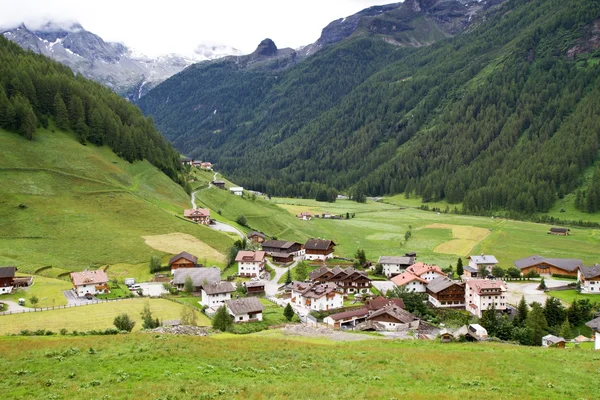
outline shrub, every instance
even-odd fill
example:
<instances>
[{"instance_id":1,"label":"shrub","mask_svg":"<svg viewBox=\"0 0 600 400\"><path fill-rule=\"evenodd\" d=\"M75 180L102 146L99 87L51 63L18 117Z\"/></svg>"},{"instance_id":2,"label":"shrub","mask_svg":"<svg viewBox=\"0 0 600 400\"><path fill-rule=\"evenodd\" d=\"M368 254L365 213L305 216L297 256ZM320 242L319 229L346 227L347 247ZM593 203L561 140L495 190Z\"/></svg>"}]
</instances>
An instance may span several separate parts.
<instances>
[{"instance_id":1,"label":"shrub","mask_svg":"<svg viewBox=\"0 0 600 400\"><path fill-rule=\"evenodd\" d=\"M135 321L134 321L125 313L123 313L116 317L115 318L113 323L116 328L117 328L116 331L124 331L131 332L135 325Z\"/></svg>"},{"instance_id":2,"label":"shrub","mask_svg":"<svg viewBox=\"0 0 600 400\"><path fill-rule=\"evenodd\" d=\"M68 331L66 328L62 328L62 330L61 328L59 332L60 334L61 335L65 335L69 332Z\"/></svg>"},{"instance_id":3,"label":"shrub","mask_svg":"<svg viewBox=\"0 0 600 400\"><path fill-rule=\"evenodd\" d=\"M217 311L212 321L212 327L219 330L223 332L231 331L233 326L233 322L226 309L225 306L221 306Z\"/></svg>"},{"instance_id":4,"label":"shrub","mask_svg":"<svg viewBox=\"0 0 600 400\"><path fill-rule=\"evenodd\" d=\"M239 215L236 219L236 223L240 224L238 225L246 226L247 222L247 220L245 216L243 215Z\"/></svg>"},{"instance_id":5,"label":"shrub","mask_svg":"<svg viewBox=\"0 0 600 400\"><path fill-rule=\"evenodd\" d=\"M146 329L152 329L156 328L160 326L160 322L158 318L154 319L152 318L152 314L148 303L146 303L142 312L141 315L143 322L143 328Z\"/></svg>"}]
</instances>

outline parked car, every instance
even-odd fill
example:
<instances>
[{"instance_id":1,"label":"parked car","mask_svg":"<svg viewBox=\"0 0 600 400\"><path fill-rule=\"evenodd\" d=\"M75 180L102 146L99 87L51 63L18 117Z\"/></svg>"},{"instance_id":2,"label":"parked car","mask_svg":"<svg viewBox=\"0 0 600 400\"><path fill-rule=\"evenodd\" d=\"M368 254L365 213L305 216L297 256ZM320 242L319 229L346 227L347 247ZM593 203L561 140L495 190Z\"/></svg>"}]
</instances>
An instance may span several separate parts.
<instances>
[{"instance_id":1,"label":"parked car","mask_svg":"<svg viewBox=\"0 0 600 400\"><path fill-rule=\"evenodd\" d=\"M133 284L130 288L131 291L136 291L141 289L141 285L137 284Z\"/></svg>"},{"instance_id":2,"label":"parked car","mask_svg":"<svg viewBox=\"0 0 600 400\"><path fill-rule=\"evenodd\" d=\"M92 294L91 293L87 293L83 296L88 300L93 300L94 298Z\"/></svg>"},{"instance_id":3,"label":"parked car","mask_svg":"<svg viewBox=\"0 0 600 400\"><path fill-rule=\"evenodd\" d=\"M135 279L133 278L127 278L124 280L124 284L129 287L133 286L135 283Z\"/></svg>"}]
</instances>

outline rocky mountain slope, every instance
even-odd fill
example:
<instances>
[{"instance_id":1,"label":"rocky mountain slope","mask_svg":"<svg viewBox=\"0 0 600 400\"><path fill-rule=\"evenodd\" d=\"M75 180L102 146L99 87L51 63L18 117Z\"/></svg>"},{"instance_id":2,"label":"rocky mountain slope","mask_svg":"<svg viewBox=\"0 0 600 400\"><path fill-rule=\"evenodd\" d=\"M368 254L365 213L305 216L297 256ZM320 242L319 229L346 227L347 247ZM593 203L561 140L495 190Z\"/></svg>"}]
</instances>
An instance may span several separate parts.
<instances>
[{"instance_id":1,"label":"rocky mountain slope","mask_svg":"<svg viewBox=\"0 0 600 400\"><path fill-rule=\"evenodd\" d=\"M30 29L23 24L15 28L2 30L2 36L33 52L47 56L68 66L75 71L108 87L117 93L131 99L137 99L161 82L195 62L217 58L227 55L240 53L235 49L223 46L200 46L196 49L194 57L188 58L173 54L151 58L137 53L122 44L106 42L100 37L86 30L79 23L66 26L50 22L37 29Z\"/></svg>"}]
</instances>

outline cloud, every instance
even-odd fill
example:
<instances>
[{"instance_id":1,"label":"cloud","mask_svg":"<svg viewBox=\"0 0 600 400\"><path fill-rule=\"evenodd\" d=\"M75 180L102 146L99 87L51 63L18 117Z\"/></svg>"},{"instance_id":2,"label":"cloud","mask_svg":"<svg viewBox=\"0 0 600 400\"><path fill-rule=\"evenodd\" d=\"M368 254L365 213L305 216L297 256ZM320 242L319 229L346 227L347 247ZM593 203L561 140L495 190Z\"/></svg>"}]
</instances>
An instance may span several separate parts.
<instances>
[{"instance_id":1,"label":"cloud","mask_svg":"<svg viewBox=\"0 0 600 400\"><path fill-rule=\"evenodd\" d=\"M190 54L201 44L232 46L246 53L253 51L261 40L268 37L274 40L278 47L290 47L295 48L314 42L329 22L355 13L366 7L386 2L369 0L313 0L293 1L271 0L221 0L217 1L197 0L171 0L167 1L145 0L106 0L100 1L66 0L0 0L0 26L5 28L16 26L23 22L30 27L39 27L49 21L57 22L62 26L71 26L74 21L81 23L85 29L97 34L107 41L119 42L149 55L156 55L169 53ZM10 6L1 4L10 2Z\"/></svg>"}]
</instances>

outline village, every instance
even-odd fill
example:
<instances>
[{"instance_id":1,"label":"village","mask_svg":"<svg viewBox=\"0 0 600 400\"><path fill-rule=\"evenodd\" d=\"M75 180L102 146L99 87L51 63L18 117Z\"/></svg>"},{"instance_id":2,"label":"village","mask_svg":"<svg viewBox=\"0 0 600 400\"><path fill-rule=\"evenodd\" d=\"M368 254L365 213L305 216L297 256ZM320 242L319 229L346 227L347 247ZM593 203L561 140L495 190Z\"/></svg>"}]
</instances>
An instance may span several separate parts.
<instances>
[{"instance_id":1,"label":"village","mask_svg":"<svg viewBox=\"0 0 600 400\"><path fill-rule=\"evenodd\" d=\"M316 329L326 328L348 332L376 332L383 337L391 338L451 341L485 341L493 337L479 321L491 317L513 321L521 312L519 302L538 307L547 298L544 291L576 288L582 294L600 294L600 265L586 266L578 259L547 258L536 255L513 261L508 269L500 267L506 263L490 254L469 255L464 262L458 259L456 268L443 268L418 259L417 252L407 252L402 255L380 255L376 262L370 262L358 250L355 259L338 258L335 254L336 242L323 238L309 238L303 243L279 239L269 239L264 233L252 231L242 239L234 261L235 273L225 276L220 269L198 263L203 254L191 254L186 251L173 255L152 282L137 282L132 278L123 279L130 296L162 297L185 292L197 298L196 307L211 319L221 312L226 313L233 324L252 324L263 321L265 302L279 307L289 323L295 315L299 324ZM72 289L63 293L71 303L91 304L111 292L112 281L103 269L69 273ZM22 290L34 284L34 277L18 275L16 267L0 267L0 294ZM595 339L581 335L569 339L553 334L547 334L540 339L544 347L561 347L595 340L595 349L600 349L600 334L595 334ZM212 224L210 209L195 208L184 210L184 217L197 224L208 225ZM433 317L437 310L448 310L466 321L463 325L451 327ZM301 220L337 217L328 213L318 216L308 212L301 212L296 217ZM23 297L17 305L2 314L27 311ZM585 324L597 333L600 328L600 318L595 318ZM548 234L567 236L569 229L552 227ZM523 280L530 282L528 291L521 290ZM181 321L166 321L169 326L179 325Z\"/></svg>"}]
</instances>

